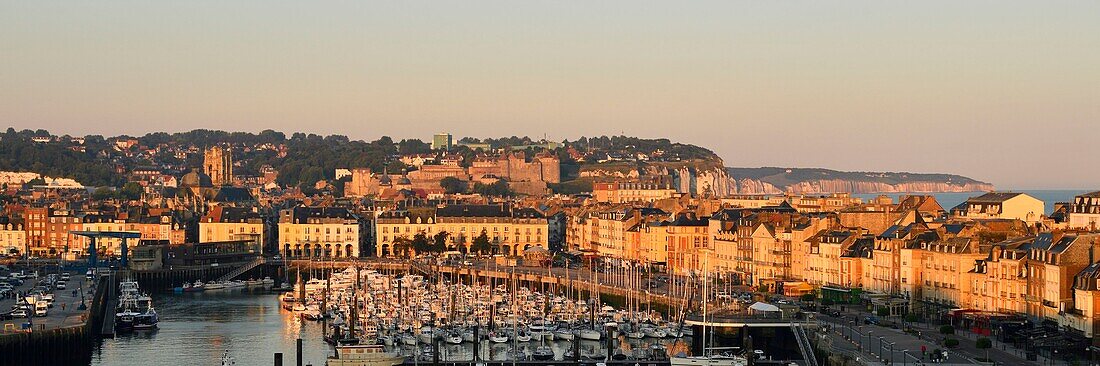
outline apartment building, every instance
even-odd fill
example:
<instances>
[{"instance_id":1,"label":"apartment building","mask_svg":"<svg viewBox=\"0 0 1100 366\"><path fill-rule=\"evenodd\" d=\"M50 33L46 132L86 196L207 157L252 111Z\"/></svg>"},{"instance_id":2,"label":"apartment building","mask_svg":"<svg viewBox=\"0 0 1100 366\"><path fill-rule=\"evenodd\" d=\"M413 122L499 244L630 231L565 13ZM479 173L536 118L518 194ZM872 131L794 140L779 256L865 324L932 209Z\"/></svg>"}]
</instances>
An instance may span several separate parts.
<instances>
[{"instance_id":1,"label":"apartment building","mask_svg":"<svg viewBox=\"0 0 1100 366\"><path fill-rule=\"evenodd\" d=\"M360 249L360 224L358 218L345 208L322 207L318 208L308 207L296 207L280 211L278 229L279 233L278 238L282 255L288 258L354 258L359 257Z\"/></svg>"},{"instance_id":2,"label":"apartment building","mask_svg":"<svg viewBox=\"0 0 1100 366\"><path fill-rule=\"evenodd\" d=\"M1045 206L1044 202L1024 193L1004 192L991 192L976 197L972 197L952 209L952 215L957 218L966 219L1009 219L1020 220L1030 224L1040 221L1044 213Z\"/></svg>"},{"instance_id":3,"label":"apartment building","mask_svg":"<svg viewBox=\"0 0 1100 366\"><path fill-rule=\"evenodd\" d=\"M256 244L255 250L258 254L261 250L266 238L265 222L261 214L248 208L217 206L199 220L199 243L245 240L253 240Z\"/></svg>"},{"instance_id":4,"label":"apartment building","mask_svg":"<svg viewBox=\"0 0 1100 366\"><path fill-rule=\"evenodd\" d=\"M1068 221L1068 226L1071 228L1096 230L1100 230L1100 191L1096 191L1076 196L1069 206Z\"/></svg>"},{"instance_id":5,"label":"apartment building","mask_svg":"<svg viewBox=\"0 0 1100 366\"><path fill-rule=\"evenodd\" d=\"M475 239L484 233L497 253L508 255L520 255L525 251L533 247L548 248L549 234L549 224L547 218L535 209L529 208L518 208L501 204L476 205L468 204L459 204L433 208L423 208L387 211L379 214L375 222L378 241L376 256L404 255L399 252L404 248L397 248L403 241L412 239L419 232L431 237L441 232L447 232L447 248L463 252L469 252Z\"/></svg>"},{"instance_id":6,"label":"apartment building","mask_svg":"<svg viewBox=\"0 0 1100 366\"><path fill-rule=\"evenodd\" d=\"M622 203L652 203L664 199L676 197L678 192L669 183L620 182L614 182L610 183L593 183L593 197L596 202L617 204Z\"/></svg>"}]
</instances>

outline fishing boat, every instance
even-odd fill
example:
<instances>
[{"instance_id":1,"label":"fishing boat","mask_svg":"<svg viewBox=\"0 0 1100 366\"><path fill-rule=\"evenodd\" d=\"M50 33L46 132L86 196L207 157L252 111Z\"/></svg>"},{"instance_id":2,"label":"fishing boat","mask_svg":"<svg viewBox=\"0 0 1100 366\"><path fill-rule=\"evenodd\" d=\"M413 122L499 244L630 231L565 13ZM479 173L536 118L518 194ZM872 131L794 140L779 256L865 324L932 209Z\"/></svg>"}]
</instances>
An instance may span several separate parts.
<instances>
[{"instance_id":1,"label":"fishing boat","mask_svg":"<svg viewBox=\"0 0 1100 366\"><path fill-rule=\"evenodd\" d=\"M145 330L156 329L159 319L152 304L152 300L150 296L141 292L137 281L126 280L119 283L119 294L118 307L116 308L114 328L116 332L127 332L137 330Z\"/></svg>"}]
</instances>

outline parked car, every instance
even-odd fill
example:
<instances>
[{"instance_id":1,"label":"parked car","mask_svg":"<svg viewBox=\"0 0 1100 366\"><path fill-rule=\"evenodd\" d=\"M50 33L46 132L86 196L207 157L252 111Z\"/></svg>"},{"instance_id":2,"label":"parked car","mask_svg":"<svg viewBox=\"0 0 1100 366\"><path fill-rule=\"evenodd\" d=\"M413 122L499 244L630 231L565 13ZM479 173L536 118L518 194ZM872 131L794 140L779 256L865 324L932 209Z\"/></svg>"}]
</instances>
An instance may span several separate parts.
<instances>
[{"instance_id":1,"label":"parked car","mask_svg":"<svg viewBox=\"0 0 1100 366\"><path fill-rule=\"evenodd\" d=\"M23 309L17 309L10 313L13 318L28 318L29 316L27 311Z\"/></svg>"},{"instance_id":2,"label":"parked car","mask_svg":"<svg viewBox=\"0 0 1100 366\"><path fill-rule=\"evenodd\" d=\"M47 301L38 301L35 305L34 311L34 315L38 317L44 317L48 315L48 309L49 307Z\"/></svg>"}]
</instances>

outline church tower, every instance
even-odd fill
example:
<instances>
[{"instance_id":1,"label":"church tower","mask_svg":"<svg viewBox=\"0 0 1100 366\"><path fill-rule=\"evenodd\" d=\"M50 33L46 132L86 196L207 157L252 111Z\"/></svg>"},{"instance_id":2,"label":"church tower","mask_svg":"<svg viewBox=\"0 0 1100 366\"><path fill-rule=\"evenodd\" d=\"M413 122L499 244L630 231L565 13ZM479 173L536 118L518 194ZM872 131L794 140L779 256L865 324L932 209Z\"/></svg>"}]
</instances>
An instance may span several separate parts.
<instances>
[{"instance_id":1,"label":"church tower","mask_svg":"<svg viewBox=\"0 0 1100 366\"><path fill-rule=\"evenodd\" d=\"M212 185L217 186L228 185L232 185L233 181L233 167L231 149L219 146L215 146L206 150L204 154L204 161L205 173L210 177Z\"/></svg>"}]
</instances>

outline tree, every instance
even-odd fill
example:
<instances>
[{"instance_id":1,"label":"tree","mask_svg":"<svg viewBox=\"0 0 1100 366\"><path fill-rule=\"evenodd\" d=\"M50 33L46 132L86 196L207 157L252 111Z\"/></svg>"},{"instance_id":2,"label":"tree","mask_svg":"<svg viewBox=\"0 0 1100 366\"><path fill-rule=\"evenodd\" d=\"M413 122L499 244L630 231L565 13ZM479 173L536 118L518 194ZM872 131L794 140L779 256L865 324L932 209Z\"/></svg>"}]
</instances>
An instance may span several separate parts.
<instances>
[{"instance_id":1,"label":"tree","mask_svg":"<svg viewBox=\"0 0 1100 366\"><path fill-rule=\"evenodd\" d=\"M439 252L445 252L448 248L446 242L450 234L445 231L441 231L433 236L433 241L432 250Z\"/></svg>"},{"instance_id":2,"label":"tree","mask_svg":"<svg viewBox=\"0 0 1100 366\"><path fill-rule=\"evenodd\" d=\"M880 306L877 310L877 315L881 317L885 317L889 316L890 312L888 308L884 306Z\"/></svg>"},{"instance_id":3,"label":"tree","mask_svg":"<svg viewBox=\"0 0 1100 366\"><path fill-rule=\"evenodd\" d=\"M482 229L482 231L473 241L471 247L471 251L484 254L494 251L491 245L486 231Z\"/></svg>"},{"instance_id":4,"label":"tree","mask_svg":"<svg viewBox=\"0 0 1100 366\"><path fill-rule=\"evenodd\" d=\"M908 322L912 323L920 321L920 316L915 313L910 313L905 316L905 320Z\"/></svg>"},{"instance_id":5,"label":"tree","mask_svg":"<svg viewBox=\"0 0 1100 366\"><path fill-rule=\"evenodd\" d=\"M475 192L484 196L501 197L508 197L514 195L507 182L503 180L497 180L496 182L489 184L483 184L479 183L475 184L474 189Z\"/></svg>"},{"instance_id":6,"label":"tree","mask_svg":"<svg viewBox=\"0 0 1100 366\"><path fill-rule=\"evenodd\" d=\"M448 194L462 194L467 192L468 186L466 182L454 177L446 177L441 179L439 183L441 187Z\"/></svg>"},{"instance_id":7,"label":"tree","mask_svg":"<svg viewBox=\"0 0 1100 366\"><path fill-rule=\"evenodd\" d=\"M976 349L985 349L985 361L989 361L989 355L988 357L989 350L992 346L992 342L990 338L985 337L981 337L976 340Z\"/></svg>"},{"instance_id":8,"label":"tree","mask_svg":"<svg viewBox=\"0 0 1100 366\"><path fill-rule=\"evenodd\" d=\"M816 297L814 293L806 293L801 296L800 299L803 302L811 302L815 301Z\"/></svg>"},{"instance_id":9,"label":"tree","mask_svg":"<svg viewBox=\"0 0 1100 366\"><path fill-rule=\"evenodd\" d=\"M411 242L411 245L418 255L431 252L433 248L426 235L424 232L419 232L415 234Z\"/></svg>"},{"instance_id":10,"label":"tree","mask_svg":"<svg viewBox=\"0 0 1100 366\"><path fill-rule=\"evenodd\" d=\"M131 200L136 200L141 199L142 194L144 190L142 186L135 182L128 182L124 184L119 193L123 198Z\"/></svg>"},{"instance_id":11,"label":"tree","mask_svg":"<svg viewBox=\"0 0 1100 366\"><path fill-rule=\"evenodd\" d=\"M411 247L411 241L407 238L402 236L394 239L393 244L393 254L396 256L409 257L410 255L409 251Z\"/></svg>"},{"instance_id":12,"label":"tree","mask_svg":"<svg viewBox=\"0 0 1100 366\"><path fill-rule=\"evenodd\" d=\"M940 333L945 335L949 335L954 334L954 330L953 326L949 325L944 325L939 328Z\"/></svg>"},{"instance_id":13,"label":"tree","mask_svg":"<svg viewBox=\"0 0 1100 366\"><path fill-rule=\"evenodd\" d=\"M92 194L92 198L97 201L101 201L113 198L116 196L115 192L111 189L107 187L98 187Z\"/></svg>"}]
</instances>

